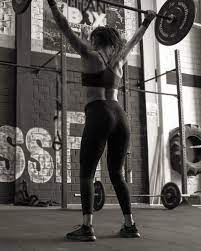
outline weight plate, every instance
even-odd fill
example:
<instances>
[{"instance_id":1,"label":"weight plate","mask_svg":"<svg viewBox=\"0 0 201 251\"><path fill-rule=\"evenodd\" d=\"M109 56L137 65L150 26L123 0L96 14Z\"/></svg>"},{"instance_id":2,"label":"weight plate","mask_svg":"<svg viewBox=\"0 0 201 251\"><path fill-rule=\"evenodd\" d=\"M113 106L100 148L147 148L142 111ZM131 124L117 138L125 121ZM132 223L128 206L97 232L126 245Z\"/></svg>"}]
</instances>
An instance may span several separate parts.
<instances>
[{"instance_id":1,"label":"weight plate","mask_svg":"<svg viewBox=\"0 0 201 251\"><path fill-rule=\"evenodd\" d=\"M105 201L105 191L103 186L101 182L100 181L96 181L94 184L94 192L96 195L94 197L94 210L97 211L101 210L104 205Z\"/></svg>"},{"instance_id":2,"label":"weight plate","mask_svg":"<svg viewBox=\"0 0 201 251\"><path fill-rule=\"evenodd\" d=\"M160 43L164 45L169 46L176 44L182 40L189 32L192 27L193 24L195 19L195 5L193 1L194 0L168 0L162 7L159 12L158 14L164 16L170 17L174 17L172 21L159 17L156 18L155 27L155 34L157 39Z\"/></svg>"},{"instance_id":3,"label":"weight plate","mask_svg":"<svg viewBox=\"0 0 201 251\"><path fill-rule=\"evenodd\" d=\"M161 200L165 208L166 207L168 209L173 209L177 207L180 203L181 199L181 195L180 191L178 187L175 183L171 182L170 182L166 184L165 185L162 190L161 195Z\"/></svg>"},{"instance_id":4,"label":"weight plate","mask_svg":"<svg viewBox=\"0 0 201 251\"><path fill-rule=\"evenodd\" d=\"M32 0L12 0L12 5L14 10L16 14L21 14L26 11L26 10L29 6Z\"/></svg>"}]
</instances>

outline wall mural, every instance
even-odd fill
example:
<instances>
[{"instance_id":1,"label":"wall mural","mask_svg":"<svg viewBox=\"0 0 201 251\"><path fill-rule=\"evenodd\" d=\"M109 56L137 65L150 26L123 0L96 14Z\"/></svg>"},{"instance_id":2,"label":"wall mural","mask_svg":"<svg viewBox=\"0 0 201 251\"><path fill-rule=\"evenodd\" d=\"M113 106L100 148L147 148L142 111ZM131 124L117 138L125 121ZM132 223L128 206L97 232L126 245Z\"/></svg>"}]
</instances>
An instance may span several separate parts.
<instances>
[{"instance_id":1,"label":"wall mural","mask_svg":"<svg viewBox=\"0 0 201 251\"><path fill-rule=\"evenodd\" d=\"M52 147L53 139L49 132L43 128L31 128L25 136L21 129L17 128L7 125L0 127L0 182L5 182L10 183L21 177L25 169L27 167L30 179L34 183L45 183L49 181L53 176L55 167L56 169L56 182L61 183L61 151L56 151L53 157L50 150ZM67 182L71 184L71 150L80 150L81 137L76 137L70 134L70 127L74 124L85 124L85 114L81 112L67 112L67 142L68 148L66 149L67 159ZM96 173L95 178L100 180L101 176L101 166L99 161ZM30 154L29 157L25 156L25 155L21 145L25 145ZM61 136L61 123L59 123L59 132ZM55 158L55 164L53 163ZM55 133L56 136L56 130Z\"/></svg>"},{"instance_id":2,"label":"wall mural","mask_svg":"<svg viewBox=\"0 0 201 251\"><path fill-rule=\"evenodd\" d=\"M45 183L49 181L53 175L54 167L53 159L52 156L43 148L47 149L52 147L52 139L50 135L45 129L41 128L33 128L28 131L28 132L26 136L26 146L28 150L30 153L30 159L32 160L28 160L28 171L30 178L31 181L35 183ZM40 142L40 147L38 142Z\"/></svg>"},{"instance_id":3,"label":"wall mural","mask_svg":"<svg viewBox=\"0 0 201 251\"><path fill-rule=\"evenodd\" d=\"M19 178L22 174L25 168L25 158L24 153L21 147L19 146L24 143L24 139L22 131L18 128L16 128L9 126L1 126L0 129L0 182L13 182L14 180Z\"/></svg>"},{"instance_id":4,"label":"wall mural","mask_svg":"<svg viewBox=\"0 0 201 251\"><path fill-rule=\"evenodd\" d=\"M73 30L80 36L81 28L84 26L91 30L99 26L103 26L108 25L118 29L122 35L125 31L125 27L124 10L115 7L111 7L107 8L102 4L99 3L99 5L97 8L97 1L81 0L68 0L68 7L67 4L67 0L60 0L57 5L62 8L63 13L67 18ZM52 15L51 10L48 5L46 0L44 0L43 4L44 8L43 15L43 45L44 49L49 50L60 50L60 35L59 30L56 24ZM71 46L67 42L67 53L75 53ZM86 7L89 3L90 2L89 9L85 12ZM117 1L122 4L125 2L122 0Z\"/></svg>"}]
</instances>

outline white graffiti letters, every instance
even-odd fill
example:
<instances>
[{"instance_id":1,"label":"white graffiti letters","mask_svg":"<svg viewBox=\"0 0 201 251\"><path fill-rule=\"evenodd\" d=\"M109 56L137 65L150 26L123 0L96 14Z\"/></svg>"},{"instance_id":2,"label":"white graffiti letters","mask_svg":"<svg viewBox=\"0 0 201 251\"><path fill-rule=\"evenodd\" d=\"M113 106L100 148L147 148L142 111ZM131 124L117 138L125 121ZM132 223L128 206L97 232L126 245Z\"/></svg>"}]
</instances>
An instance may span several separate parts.
<instances>
[{"instance_id":1,"label":"white graffiti letters","mask_svg":"<svg viewBox=\"0 0 201 251\"><path fill-rule=\"evenodd\" d=\"M20 145L24 143L22 131L18 128L13 127L9 126L4 126L0 127L0 182L13 182L14 180L19 178L22 174L25 168L25 159L24 154L22 149L18 144Z\"/></svg>"},{"instance_id":2,"label":"white graffiti letters","mask_svg":"<svg viewBox=\"0 0 201 251\"><path fill-rule=\"evenodd\" d=\"M24 137L22 131L18 128L6 125L0 127L0 182L8 183L13 182L21 176L25 170L26 164L25 156L22 147L24 143ZM26 138L26 146L30 154L30 158L36 161L28 160L28 171L31 180L35 183L44 183L50 180L53 175L54 166L52 156L46 151L42 148L52 148L52 141L51 136L45 129L41 128L33 128L28 131Z\"/></svg>"},{"instance_id":3,"label":"white graffiti letters","mask_svg":"<svg viewBox=\"0 0 201 251\"><path fill-rule=\"evenodd\" d=\"M68 9L66 4L64 4L63 7L63 14L66 15L69 22L75 24L84 24L91 25L94 27L101 26L105 26L106 24L106 14L104 13L100 13L93 11L86 11L84 15L81 12L78 8L68 6Z\"/></svg>"},{"instance_id":4,"label":"white graffiti letters","mask_svg":"<svg viewBox=\"0 0 201 251\"><path fill-rule=\"evenodd\" d=\"M52 138L48 131L42 128L33 128L28 131L24 142L24 136L21 129L6 125L0 127L0 182L12 182L21 177L26 167L31 181L34 183L47 183L53 176L55 167L55 181L59 183L61 182L61 169L62 165L61 150L54 152L55 164L54 168L54 162L49 150L52 148ZM74 150L79 150L81 142L81 135L77 136L71 136L71 126L78 124L83 125L85 122L85 114L82 112L75 112L67 111L67 135L66 133L67 146L66 152L67 156L67 163L63 164L67 166L67 183L73 182L72 180L71 173L77 169L77 165L72 165L79 161L72 152ZM59 121L55 123L55 135L57 135L57 129L61 136L61 114L59 114ZM101 180L101 165L99 161L95 177L96 179ZM27 149L29 153L26 153L26 160L25 157L25 150Z\"/></svg>"},{"instance_id":5,"label":"white graffiti letters","mask_svg":"<svg viewBox=\"0 0 201 251\"><path fill-rule=\"evenodd\" d=\"M30 157L36 160L37 162L33 161L28 161L28 170L30 177L31 180L35 183L43 183L48 182L51 178L53 174L54 167L53 160L49 153L39 146L38 141L40 142L42 147L47 148L51 148L52 144L52 140L50 135L49 134L45 129L39 128L34 128L30 130L29 130L26 137L26 144L27 148L31 154ZM39 165L37 165L38 161Z\"/></svg>"}]
</instances>

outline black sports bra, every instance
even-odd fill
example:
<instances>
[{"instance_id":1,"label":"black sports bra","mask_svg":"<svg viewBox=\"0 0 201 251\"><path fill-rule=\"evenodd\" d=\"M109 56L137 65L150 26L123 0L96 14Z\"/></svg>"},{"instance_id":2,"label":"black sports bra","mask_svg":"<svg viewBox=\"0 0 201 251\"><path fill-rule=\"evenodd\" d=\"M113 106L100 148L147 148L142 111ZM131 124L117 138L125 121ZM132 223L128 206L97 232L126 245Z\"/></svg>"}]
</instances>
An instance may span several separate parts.
<instances>
[{"instance_id":1,"label":"black sports bra","mask_svg":"<svg viewBox=\"0 0 201 251\"><path fill-rule=\"evenodd\" d=\"M95 73L82 73L82 84L83 86L94 87L102 87L108 89L113 88L118 90L119 84L121 82L121 78L114 73L110 68L108 64L108 63L105 62L105 60L101 54L100 52L99 54L102 58L106 66L107 66L105 70Z\"/></svg>"}]
</instances>

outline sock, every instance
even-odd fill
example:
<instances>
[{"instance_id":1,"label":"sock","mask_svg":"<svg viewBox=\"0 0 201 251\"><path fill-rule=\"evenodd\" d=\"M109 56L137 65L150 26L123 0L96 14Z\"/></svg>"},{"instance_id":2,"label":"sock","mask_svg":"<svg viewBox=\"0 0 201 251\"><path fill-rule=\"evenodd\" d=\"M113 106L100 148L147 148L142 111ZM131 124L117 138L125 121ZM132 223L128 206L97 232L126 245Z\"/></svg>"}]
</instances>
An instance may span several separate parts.
<instances>
[{"instance_id":1,"label":"sock","mask_svg":"<svg viewBox=\"0 0 201 251\"><path fill-rule=\"evenodd\" d=\"M92 226L93 219L93 215L91 214L85 214L87 215L83 215L83 224L87 226Z\"/></svg>"},{"instance_id":2,"label":"sock","mask_svg":"<svg viewBox=\"0 0 201 251\"><path fill-rule=\"evenodd\" d=\"M133 225L135 222L134 222L132 214L128 215L124 215L125 223L125 225L129 227Z\"/></svg>"}]
</instances>

